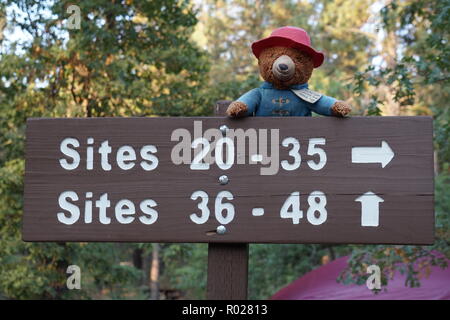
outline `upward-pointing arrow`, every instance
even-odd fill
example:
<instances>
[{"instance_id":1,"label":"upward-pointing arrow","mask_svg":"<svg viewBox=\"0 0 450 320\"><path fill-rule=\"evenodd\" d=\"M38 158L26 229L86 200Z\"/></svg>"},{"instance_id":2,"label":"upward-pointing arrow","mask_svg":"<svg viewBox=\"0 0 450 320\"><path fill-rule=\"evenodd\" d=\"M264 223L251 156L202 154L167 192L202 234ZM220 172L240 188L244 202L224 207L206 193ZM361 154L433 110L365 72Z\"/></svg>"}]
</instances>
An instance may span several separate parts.
<instances>
[{"instance_id":1,"label":"upward-pointing arrow","mask_svg":"<svg viewBox=\"0 0 450 320\"><path fill-rule=\"evenodd\" d=\"M394 153L386 141L382 141L381 147L352 147L352 163L381 163L383 169L394 157Z\"/></svg>"},{"instance_id":2,"label":"upward-pointing arrow","mask_svg":"<svg viewBox=\"0 0 450 320\"><path fill-rule=\"evenodd\" d=\"M361 226L370 226L379 227L379 203L385 201L379 196L370 191L355 199L355 201L361 202Z\"/></svg>"}]
</instances>

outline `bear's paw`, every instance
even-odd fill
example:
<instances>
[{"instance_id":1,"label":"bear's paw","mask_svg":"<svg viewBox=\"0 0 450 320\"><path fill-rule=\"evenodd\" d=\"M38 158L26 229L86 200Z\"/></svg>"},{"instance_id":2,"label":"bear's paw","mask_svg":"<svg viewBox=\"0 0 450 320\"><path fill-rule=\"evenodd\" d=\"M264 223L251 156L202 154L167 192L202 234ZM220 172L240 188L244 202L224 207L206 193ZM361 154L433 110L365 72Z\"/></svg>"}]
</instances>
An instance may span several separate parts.
<instances>
[{"instance_id":1,"label":"bear's paw","mask_svg":"<svg viewBox=\"0 0 450 320\"><path fill-rule=\"evenodd\" d=\"M229 117L236 118L242 117L246 115L248 108L246 104L242 102L238 101L233 101L228 107L226 112Z\"/></svg>"},{"instance_id":2,"label":"bear's paw","mask_svg":"<svg viewBox=\"0 0 450 320\"><path fill-rule=\"evenodd\" d=\"M352 108L351 107L348 103L341 101L337 101L333 104L332 108L332 112L334 116L343 117L347 115L351 112Z\"/></svg>"}]
</instances>

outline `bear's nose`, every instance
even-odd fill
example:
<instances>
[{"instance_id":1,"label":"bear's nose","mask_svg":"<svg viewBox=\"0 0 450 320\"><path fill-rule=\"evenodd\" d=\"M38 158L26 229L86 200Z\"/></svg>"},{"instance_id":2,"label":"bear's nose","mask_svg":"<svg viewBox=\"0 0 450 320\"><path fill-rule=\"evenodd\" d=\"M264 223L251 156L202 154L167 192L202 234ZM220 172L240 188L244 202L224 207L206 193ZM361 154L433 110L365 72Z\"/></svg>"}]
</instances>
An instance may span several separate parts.
<instances>
[{"instance_id":1,"label":"bear's nose","mask_svg":"<svg viewBox=\"0 0 450 320\"><path fill-rule=\"evenodd\" d=\"M293 60L287 55L282 55L275 60L272 67L272 72L273 74L278 80L283 81L289 81L295 74L295 64Z\"/></svg>"},{"instance_id":2,"label":"bear's nose","mask_svg":"<svg viewBox=\"0 0 450 320\"><path fill-rule=\"evenodd\" d=\"M280 70L284 71L288 69L288 65L286 64L282 64L284 63L278 65L278 66Z\"/></svg>"}]
</instances>

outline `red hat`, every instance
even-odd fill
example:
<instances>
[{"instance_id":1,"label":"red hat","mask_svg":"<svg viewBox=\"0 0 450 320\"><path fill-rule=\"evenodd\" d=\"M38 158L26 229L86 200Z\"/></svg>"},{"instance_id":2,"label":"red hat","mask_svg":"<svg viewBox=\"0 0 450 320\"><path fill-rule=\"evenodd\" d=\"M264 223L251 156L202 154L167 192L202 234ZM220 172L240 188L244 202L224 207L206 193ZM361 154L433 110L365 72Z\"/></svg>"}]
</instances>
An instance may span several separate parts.
<instances>
[{"instance_id":1,"label":"red hat","mask_svg":"<svg viewBox=\"0 0 450 320\"><path fill-rule=\"evenodd\" d=\"M324 59L324 54L312 48L310 38L305 30L296 27L288 26L279 28L273 31L269 37L259 40L253 43L251 47L254 54L258 59L262 50L269 47L279 46L286 47L291 47L302 51L308 54L313 58L314 68L318 67L323 63Z\"/></svg>"}]
</instances>

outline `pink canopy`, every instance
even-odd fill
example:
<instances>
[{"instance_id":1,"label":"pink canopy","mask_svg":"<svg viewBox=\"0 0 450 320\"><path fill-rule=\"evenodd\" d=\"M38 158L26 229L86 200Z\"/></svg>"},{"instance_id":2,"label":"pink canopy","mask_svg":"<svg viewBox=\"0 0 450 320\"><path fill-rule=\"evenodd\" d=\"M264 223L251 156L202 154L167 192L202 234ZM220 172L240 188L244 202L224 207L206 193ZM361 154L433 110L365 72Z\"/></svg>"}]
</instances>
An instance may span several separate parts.
<instances>
[{"instance_id":1,"label":"pink canopy","mask_svg":"<svg viewBox=\"0 0 450 320\"><path fill-rule=\"evenodd\" d=\"M349 257L345 256L337 259L306 274L273 295L270 299L281 300L369 300L375 299L380 300L420 300L424 299L441 300L450 300L450 267L443 269L439 267L431 267L431 274L427 277L424 276L420 281L421 286L416 288L405 287L405 276L398 272L395 273L393 279L388 280L387 291L382 290L379 294L375 294L364 285L346 285L336 282L337 277L346 266Z\"/></svg>"}]
</instances>

